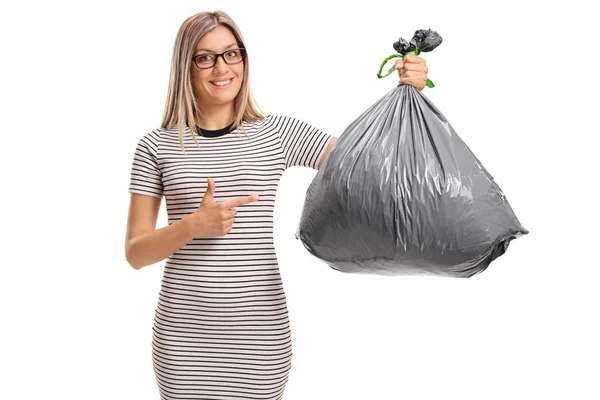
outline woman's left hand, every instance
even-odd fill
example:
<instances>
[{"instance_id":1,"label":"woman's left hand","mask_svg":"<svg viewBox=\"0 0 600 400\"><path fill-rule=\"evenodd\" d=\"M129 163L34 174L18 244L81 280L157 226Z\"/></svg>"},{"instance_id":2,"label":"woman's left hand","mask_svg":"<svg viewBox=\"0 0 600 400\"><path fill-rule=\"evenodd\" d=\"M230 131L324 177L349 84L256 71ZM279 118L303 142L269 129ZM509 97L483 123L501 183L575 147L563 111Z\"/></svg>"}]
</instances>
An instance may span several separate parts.
<instances>
[{"instance_id":1,"label":"woman's left hand","mask_svg":"<svg viewBox=\"0 0 600 400\"><path fill-rule=\"evenodd\" d=\"M428 68L427 68L425 59L414 55L406 55L404 60L398 58L395 62L395 66L398 72L400 78L399 83L402 84L410 84L418 88L421 92L426 85Z\"/></svg>"}]
</instances>

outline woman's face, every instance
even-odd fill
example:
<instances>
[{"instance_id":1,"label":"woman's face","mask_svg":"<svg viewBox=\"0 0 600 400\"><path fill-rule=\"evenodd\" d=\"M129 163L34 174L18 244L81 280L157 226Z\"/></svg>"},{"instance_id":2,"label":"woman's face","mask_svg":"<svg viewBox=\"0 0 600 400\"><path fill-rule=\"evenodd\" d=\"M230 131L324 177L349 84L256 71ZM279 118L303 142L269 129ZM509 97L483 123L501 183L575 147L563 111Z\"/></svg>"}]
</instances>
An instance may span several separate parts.
<instances>
[{"instance_id":1,"label":"woman's face","mask_svg":"<svg viewBox=\"0 0 600 400\"><path fill-rule=\"evenodd\" d=\"M225 63L222 57L218 57L217 62L214 67L205 69L199 69L192 61L192 79L196 92L199 103L205 105L220 105L229 103L234 101L240 89L243 80L244 62L230 65ZM217 26L200 40L196 46L194 56L205 54L216 54L221 53L229 49L239 48L235 37L229 29L223 26ZM217 86L212 82L230 80L231 81L223 86Z\"/></svg>"}]
</instances>

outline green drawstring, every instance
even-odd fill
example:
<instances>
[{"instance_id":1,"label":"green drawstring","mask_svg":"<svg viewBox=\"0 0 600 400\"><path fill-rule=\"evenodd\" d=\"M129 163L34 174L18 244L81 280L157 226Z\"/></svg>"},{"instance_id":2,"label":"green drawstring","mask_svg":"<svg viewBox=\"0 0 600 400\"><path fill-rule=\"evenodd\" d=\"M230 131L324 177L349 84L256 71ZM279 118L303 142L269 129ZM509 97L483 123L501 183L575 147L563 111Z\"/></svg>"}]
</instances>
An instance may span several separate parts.
<instances>
[{"instance_id":1,"label":"green drawstring","mask_svg":"<svg viewBox=\"0 0 600 400\"><path fill-rule=\"evenodd\" d=\"M389 75L396 70L395 66L389 69L389 71L384 75L380 75L386 63L390 60L394 58L399 58L403 59L407 55L413 55L418 56L420 52L418 46L415 46L417 50L408 52L403 55L399 54L394 54L384 59L381 65L377 74L377 78L383 78ZM432 88L435 86L431 80L427 79L426 84L427 87Z\"/></svg>"}]
</instances>

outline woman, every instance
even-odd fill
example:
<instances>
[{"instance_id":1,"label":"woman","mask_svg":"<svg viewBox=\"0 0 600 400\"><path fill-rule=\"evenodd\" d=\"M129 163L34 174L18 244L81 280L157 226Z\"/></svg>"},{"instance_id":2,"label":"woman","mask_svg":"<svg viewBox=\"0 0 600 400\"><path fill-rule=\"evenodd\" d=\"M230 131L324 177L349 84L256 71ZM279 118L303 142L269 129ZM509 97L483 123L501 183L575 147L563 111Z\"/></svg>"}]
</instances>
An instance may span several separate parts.
<instances>
[{"instance_id":1,"label":"woman","mask_svg":"<svg viewBox=\"0 0 600 400\"><path fill-rule=\"evenodd\" d=\"M197 13L182 24L175 42L167 101L161 127L143 136L137 145L133 161L129 191L131 195L126 240L126 259L134 269L166 260L153 329L153 363L161 399L281 399L287 381L292 359L291 339L285 295L280 276L273 240L273 215L277 185L285 169L295 165L319 169L337 139L293 117L262 114L254 101L249 82L249 59L242 35L234 21L223 11ZM427 70L424 58L408 56L405 62L396 61L401 83L412 84L422 90L425 85ZM169 225L160 229L155 229L162 196L166 197Z\"/></svg>"}]
</instances>

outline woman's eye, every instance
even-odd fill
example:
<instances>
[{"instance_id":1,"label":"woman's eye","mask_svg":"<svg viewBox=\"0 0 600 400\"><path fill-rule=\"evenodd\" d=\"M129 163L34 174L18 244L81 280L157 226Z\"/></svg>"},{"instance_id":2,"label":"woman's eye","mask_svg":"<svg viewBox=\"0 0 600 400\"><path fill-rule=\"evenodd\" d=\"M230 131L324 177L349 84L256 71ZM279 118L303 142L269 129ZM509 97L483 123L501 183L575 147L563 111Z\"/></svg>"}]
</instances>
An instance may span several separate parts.
<instances>
[{"instance_id":1,"label":"woman's eye","mask_svg":"<svg viewBox=\"0 0 600 400\"><path fill-rule=\"evenodd\" d=\"M237 52L235 51L230 51L226 54L230 57L235 57L237 54Z\"/></svg>"},{"instance_id":2,"label":"woman's eye","mask_svg":"<svg viewBox=\"0 0 600 400\"><path fill-rule=\"evenodd\" d=\"M199 58L201 61L208 61L212 60L212 56L210 55L203 55L199 56Z\"/></svg>"}]
</instances>

